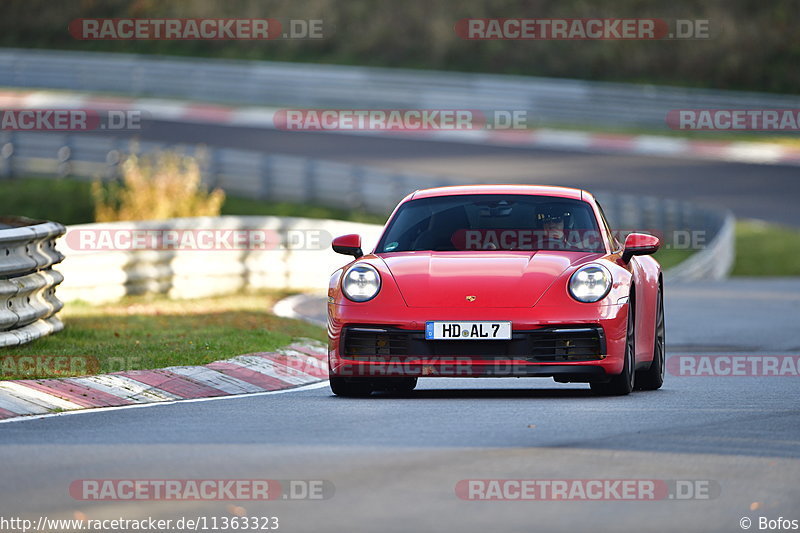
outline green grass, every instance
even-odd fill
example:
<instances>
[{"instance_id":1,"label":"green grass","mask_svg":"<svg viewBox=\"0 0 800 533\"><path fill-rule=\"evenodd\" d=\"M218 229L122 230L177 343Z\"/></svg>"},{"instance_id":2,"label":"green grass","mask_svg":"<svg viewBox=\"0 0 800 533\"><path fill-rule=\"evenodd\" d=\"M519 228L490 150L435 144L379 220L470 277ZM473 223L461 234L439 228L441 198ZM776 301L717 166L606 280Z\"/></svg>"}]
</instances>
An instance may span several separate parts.
<instances>
[{"instance_id":1,"label":"green grass","mask_svg":"<svg viewBox=\"0 0 800 533\"><path fill-rule=\"evenodd\" d=\"M67 225L85 223L94 221L94 204L90 195L90 182L67 179L25 178L0 179L0 214L25 216L30 218L52 220Z\"/></svg>"},{"instance_id":2,"label":"green grass","mask_svg":"<svg viewBox=\"0 0 800 533\"><path fill-rule=\"evenodd\" d=\"M732 275L737 276L800 276L800 230L794 228L752 220L737 221L736 230L736 257Z\"/></svg>"},{"instance_id":3,"label":"green grass","mask_svg":"<svg viewBox=\"0 0 800 533\"><path fill-rule=\"evenodd\" d=\"M68 225L94 222L94 206L90 191L90 182L70 179L55 179L35 177L24 179L0 179L0 214L25 216L30 218L53 220ZM350 221L381 224L385 223L386 216L375 215L359 210L338 209L317 205L296 204L281 202L272 202L228 195L222 208L222 215L263 215L337 219Z\"/></svg>"},{"instance_id":4,"label":"green grass","mask_svg":"<svg viewBox=\"0 0 800 533\"><path fill-rule=\"evenodd\" d=\"M696 252L696 250L686 249L678 249L662 248L653 255L654 258L658 260L661 265L663 270L666 270L676 266Z\"/></svg>"},{"instance_id":5,"label":"green grass","mask_svg":"<svg viewBox=\"0 0 800 533\"><path fill-rule=\"evenodd\" d=\"M46 374L9 372L14 360L8 356L69 356L81 358L90 367L97 361L99 373L127 370L160 368L177 365L200 365L242 354L275 350L299 338L325 340L326 334L323 328L295 320L277 317L269 312L273 304L286 293L261 291L219 297L176 301L160 297L128 297L117 303L95 306L78 303L68 303L60 315L65 324L64 331L22 346L0 349L0 375L0 379L39 378L54 377ZM68 371L57 377L66 377L72 374Z\"/></svg>"},{"instance_id":6,"label":"green grass","mask_svg":"<svg viewBox=\"0 0 800 533\"><path fill-rule=\"evenodd\" d=\"M387 216L376 215L358 210L339 209L316 205L304 205L282 202L269 202L233 196L228 196L222 208L222 215L253 215L288 216L327 219L345 220L355 222L371 223L383 225L386 221Z\"/></svg>"}]
</instances>

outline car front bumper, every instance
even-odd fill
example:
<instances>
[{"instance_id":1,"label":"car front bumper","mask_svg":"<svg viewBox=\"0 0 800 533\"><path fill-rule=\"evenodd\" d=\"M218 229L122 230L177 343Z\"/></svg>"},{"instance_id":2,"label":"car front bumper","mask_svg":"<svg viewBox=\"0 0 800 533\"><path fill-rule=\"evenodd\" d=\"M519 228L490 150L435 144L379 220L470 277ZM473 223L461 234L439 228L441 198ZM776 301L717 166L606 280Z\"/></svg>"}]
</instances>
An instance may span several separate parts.
<instances>
[{"instance_id":1,"label":"car front bumper","mask_svg":"<svg viewBox=\"0 0 800 533\"><path fill-rule=\"evenodd\" d=\"M496 308L463 309L384 307L379 312L367 305L343 305L328 303L329 370L332 377L553 377L559 381L601 381L620 373L623 367L627 318L627 304L609 305L580 304L566 309L560 307ZM510 341L462 340L444 341L424 340L425 323L432 320L511 321L513 333Z\"/></svg>"}]
</instances>

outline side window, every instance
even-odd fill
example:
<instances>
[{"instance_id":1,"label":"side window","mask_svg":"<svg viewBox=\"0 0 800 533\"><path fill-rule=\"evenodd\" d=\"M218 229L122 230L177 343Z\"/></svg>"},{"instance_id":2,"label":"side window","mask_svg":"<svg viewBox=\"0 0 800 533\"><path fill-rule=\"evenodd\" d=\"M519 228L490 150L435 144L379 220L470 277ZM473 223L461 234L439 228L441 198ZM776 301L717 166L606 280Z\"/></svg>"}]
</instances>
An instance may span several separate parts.
<instances>
[{"instance_id":1,"label":"side window","mask_svg":"<svg viewBox=\"0 0 800 533\"><path fill-rule=\"evenodd\" d=\"M622 246L616 238L614 234L610 228L605 214L599 202L596 202L598 208L600 212L602 223L603 228L607 235L609 242L611 243L612 251L618 251Z\"/></svg>"}]
</instances>

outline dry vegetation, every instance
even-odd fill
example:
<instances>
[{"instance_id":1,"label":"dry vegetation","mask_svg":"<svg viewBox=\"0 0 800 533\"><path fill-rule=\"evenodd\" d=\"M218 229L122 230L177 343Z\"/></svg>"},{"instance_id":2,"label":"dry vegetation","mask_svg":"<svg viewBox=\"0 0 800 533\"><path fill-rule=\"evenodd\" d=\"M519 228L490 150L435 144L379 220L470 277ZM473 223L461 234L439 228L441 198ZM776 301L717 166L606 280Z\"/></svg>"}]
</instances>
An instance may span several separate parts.
<instances>
[{"instance_id":1,"label":"dry vegetation","mask_svg":"<svg viewBox=\"0 0 800 533\"><path fill-rule=\"evenodd\" d=\"M225 199L225 194L220 188L208 193L202 183L199 165L193 158L174 153L163 153L151 158L129 156L123 164L123 174L121 183L102 183L98 181L92 184L92 194L95 206L95 218L97 222L104 222L124 220L148 220L198 216L218 216Z\"/></svg>"}]
</instances>

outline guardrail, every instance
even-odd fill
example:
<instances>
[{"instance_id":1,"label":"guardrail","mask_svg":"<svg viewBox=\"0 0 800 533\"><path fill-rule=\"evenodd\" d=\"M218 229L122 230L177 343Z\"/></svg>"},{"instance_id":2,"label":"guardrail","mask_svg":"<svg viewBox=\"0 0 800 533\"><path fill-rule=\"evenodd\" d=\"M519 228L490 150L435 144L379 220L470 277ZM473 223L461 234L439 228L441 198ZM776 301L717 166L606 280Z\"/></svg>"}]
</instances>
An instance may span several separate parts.
<instances>
[{"instance_id":1,"label":"guardrail","mask_svg":"<svg viewBox=\"0 0 800 533\"><path fill-rule=\"evenodd\" d=\"M55 287L64 280L62 274L52 269L53 265L61 262L64 256L55 248L55 239L65 233L65 227L59 223L37 221L16 217L0 217L0 347L22 344L63 329L63 325L57 315L63 305L55 295Z\"/></svg>"},{"instance_id":2,"label":"guardrail","mask_svg":"<svg viewBox=\"0 0 800 533\"><path fill-rule=\"evenodd\" d=\"M93 303L112 301L131 294L159 293L175 299L203 297L259 288L323 291L331 273L349 261L330 250L331 237L356 231L363 236L365 248L376 245L382 226L341 221L285 217L223 216L187 218L153 221L101 223L69 226L66 235L56 244L67 256L59 267L66 279L59 289L59 297L65 301L81 300ZM223 232L238 232L246 237L255 236L258 243L248 249L207 246L191 247L166 246L161 249L144 249L131 246L127 249L93 249L79 244L89 236L93 242L109 241L117 234L124 233L126 241L135 231L141 235L146 230L162 236L169 231L175 236L187 231L200 239L205 234L210 243L217 236L230 239Z\"/></svg>"},{"instance_id":3,"label":"guardrail","mask_svg":"<svg viewBox=\"0 0 800 533\"><path fill-rule=\"evenodd\" d=\"M386 216L402 197L416 189L470 183L450 177L400 172L345 163L232 149L184 146L176 148L201 160L205 184L223 188L229 193L246 197L357 209ZM733 231L721 231L728 226L729 212L677 200L599 193L595 194L603 206L613 228L625 231L643 230L659 233L668 246L686 245L685 237L691 242L695 235L702 235L704 250L694 255L693 267L675 272L678 279L719 279L726 276L733 264ZM0 179L31 175L70 176L81 179L111 179L119 176L119 163L127 152L149 153L176 147L163 144L81 134L57 134L0 132Z\"/></svg>"},{"instance_id":4,"label":"guardrail","mask_svg":"<svg viewBox=\"0 0 800 533\"><path fill-rule=\"evenodd\" d=\"M678 109L705 109L800 108L800 96L740 92L532 77L311 64L201 59L90 52L4 49L0 52L0 86L49 88L173 98L246 105L264 105L309 108L403 108L506 110L525 110L534 124L664 128L667 111Z\"/></svg>"},{"instance_id":5,"label":"guardrail","mask_svg":"<svg viewBox=\"0 0 800 533\"><path fill-rule=\"evenodd\" d=\"M714 237L705 248L689 257L678 265L667 271L666 276L669 281L692 281L704 279L717 280L726 278L732 268L735 258L735 219L731 213L727 213L721 226Z\"/></svg>"}]
</instances>

